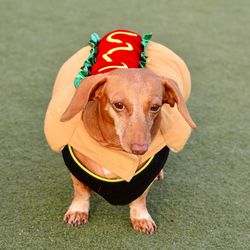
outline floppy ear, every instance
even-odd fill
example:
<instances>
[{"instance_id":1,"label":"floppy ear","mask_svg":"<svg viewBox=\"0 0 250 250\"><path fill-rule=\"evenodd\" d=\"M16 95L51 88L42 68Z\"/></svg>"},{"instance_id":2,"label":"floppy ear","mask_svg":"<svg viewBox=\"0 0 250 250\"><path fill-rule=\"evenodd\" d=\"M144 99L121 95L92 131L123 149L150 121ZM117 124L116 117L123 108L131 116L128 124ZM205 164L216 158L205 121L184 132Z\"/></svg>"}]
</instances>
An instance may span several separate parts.
<instances>
[{"instance_id":1,"label":"floppy ear","mask_svg":"<svg viewBox=\"0 0 250 250\"><path fill-rule=\"evenodd\" d=\"M183 97L179 89L177 84L174 80L170 79L164 78L163 83L165 90L164 103L168 103L172 108L176 104L179 111L183 117L190 126L192 128L196 128L196 125L192 119L190 115Z\"/></svg>"},{"instance_id":2,"label":"floppy ear","mask_svg":"<svg viewBox=\"0 0 250 250\"><path fill-rule=\"evenodd\" d=\"M79 86L76 90L74 95L71 101L66 110L61 117L60 122L65 122L71 119L78 113L82 110L84 110L89 100L91 100L94 96L97 89L106 82L107 78L102 74L98 74L98 75L91 76L84 78Z\"/></svg>"}]
</instances>

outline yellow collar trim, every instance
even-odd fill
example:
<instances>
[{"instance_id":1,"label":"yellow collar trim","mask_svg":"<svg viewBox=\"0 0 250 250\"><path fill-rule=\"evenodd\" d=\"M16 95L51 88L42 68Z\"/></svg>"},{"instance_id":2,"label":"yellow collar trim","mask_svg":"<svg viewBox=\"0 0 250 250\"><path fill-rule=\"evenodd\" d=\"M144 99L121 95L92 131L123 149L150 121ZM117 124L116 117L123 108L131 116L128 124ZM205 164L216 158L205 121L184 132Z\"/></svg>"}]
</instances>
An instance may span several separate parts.
<instances>
[{"instance_id":1,"label":"yellow collar trim","mask_svg":"<svg viewBox=\"0 0 250 250\"><path fill-rule=\"evenodd\" d=\"M71 145L68 144L69 151L71 156L75 162L76 162L79 167L93 177L99 180L107 182L113 182L111 183L118 182L124 181L124 179L109 179L99 176L95 174L89 170L83 165L81 163L76 157L71 146ZM150 164L154 157L153 155L138 171L136 171L134 176L138 175L140 173L146 169L149 164Z\"/></svg>"}]
</instances>

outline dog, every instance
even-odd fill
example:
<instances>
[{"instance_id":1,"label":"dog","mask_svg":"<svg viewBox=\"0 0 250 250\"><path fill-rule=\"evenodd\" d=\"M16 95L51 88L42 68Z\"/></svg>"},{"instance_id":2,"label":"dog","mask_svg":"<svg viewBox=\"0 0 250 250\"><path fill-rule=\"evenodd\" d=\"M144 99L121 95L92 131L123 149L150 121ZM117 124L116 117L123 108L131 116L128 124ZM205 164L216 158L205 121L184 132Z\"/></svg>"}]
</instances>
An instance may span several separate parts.
<instances>
[{"instance_id":1,"label":"dog","mask_svg":"<svg viewBox=\"0 0 250 250\"><path fill-rule=\"evenodd\" d=\"M51 146L50 134L53 130L53 137L57 139L63 137L64 129L72 131L68 137L65 133L66 139L59 143L61 149L53 147L55 151L62 151L64 160L71 173L74 190L74 196L71 204L64 217L64 221L71 225L76 226L88 223L91 189L98 193L112 204L117 205L129 204L130 210L130 218L132 226L136 231L148 234L154 233L157 227L146 206L146 199L151 183L156 179L163 179L163 173L162 169L167 158L169 147L175 145L176 151L180 150L190 134L191 129L196 127L189 113L186 103L189 94L183 95L178 82L185 82L185 76L181 81L178 77L174 79L158 73L158 69L150 68L138 68L114 67L109 65L103 68L113 68L106 72L99 72L81 79L80 85L74 90L69 90L71 98L66 98L67 106L57 108L56 115L51 114L51 106L55 107L55 102L51 101L46 116L45 133ZM173 109L183 125L183 131L172 132L177 137L184 131L182 144L176 146L174 137L169 140L166 130L166 112ZM136 33L122 30L109 33L105 38L108 42L119 43L118 34L138 38ZM89 147L93 144L92 149L83 150L79 143L75 142L73 138L85 137L81 134L84 130L86 137L84 147ZM112 60L112 54L120 49L112 48L112 53L107 52L102 58L107 61ZM121 50L133 50L134 46L132 42L123 42L127 46L123 46ZM188 71L182 61L178 58L179 64L183 67L188 79ZM76 64L76 56L70 61L70 65ZM104 165L103 156L110 166ZM65 74L74 75L61 68ZM57 81L61 81L64 77L58 76ZM53 94L59 89L55 85ZM128 162L132 163L131 168L127 167ZM78 128L72 130L72 124ZM152 42L151 47L158 46ZM170 111L169 120L173 114ZM59 124L57 128L52 124ZM105 151L108 156L104 157ZM125 164L121 163L124 158ZM63 93L62 97L66 97Z\"/></svg>"}]
</instances>

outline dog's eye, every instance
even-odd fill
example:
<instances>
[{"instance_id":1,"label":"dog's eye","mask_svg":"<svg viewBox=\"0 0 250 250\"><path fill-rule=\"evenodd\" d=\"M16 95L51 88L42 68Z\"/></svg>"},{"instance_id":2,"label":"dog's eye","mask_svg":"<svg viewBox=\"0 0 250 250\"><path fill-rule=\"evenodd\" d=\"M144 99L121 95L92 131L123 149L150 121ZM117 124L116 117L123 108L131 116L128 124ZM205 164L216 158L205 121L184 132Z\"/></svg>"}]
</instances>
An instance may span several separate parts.
<instances>
[{"instance_id":1,"label":"dog's eye","mask_svg":"<svg viewBox=\"0 0 250 250\"><path fill-rule=\"evenodd\" d=\"M124 104L120 102L116 102L118 103L114 103L113 105L116 110L121 111L125 108Z\"/></svg>"},{"instance_id":2,"label":"dog's eye","mask_svg":"<svg viewBox=\"0 0 250 250\"><path fill-rule=\"evenodd\" d=\"M155 104L150 107L150 111L155 112L159 111L160 107L159 105Z\"/></svg>"}]
</instances>

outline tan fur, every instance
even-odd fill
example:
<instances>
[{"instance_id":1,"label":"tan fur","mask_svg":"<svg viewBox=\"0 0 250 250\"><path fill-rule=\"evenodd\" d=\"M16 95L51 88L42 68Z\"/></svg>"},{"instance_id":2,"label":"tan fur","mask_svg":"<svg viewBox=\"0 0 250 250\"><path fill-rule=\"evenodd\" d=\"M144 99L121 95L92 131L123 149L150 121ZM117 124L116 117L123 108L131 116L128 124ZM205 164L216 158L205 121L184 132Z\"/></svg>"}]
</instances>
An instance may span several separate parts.
<instances>
[{"instance_id":1,"label":"tan fur","mask_svg":"<svg viewBox=\"0 0 250 250\"><path fill-rule=\"evenodd\" d=\"M160 111L154 112L150 110L153 105L157 105L162 106L165 102L171 106L177 105L180 113L193 129L195 125L190 116L184 100L177 86L173 80L160 77L146 69L119 69L105 74L88 77L82 81L68 107L60 121L66 121L72 119L79 111L86 110L83 114L83 122L89 134L96 140L107 147L113 147L131 153L138 154L144 154L146 151L159 126L160 115ZM75 192L73 201L68 211L65 216L65 221L72 225L83 224L87 222L88 217L90 190L84 185L72 177ZM147 210L146 203L147 190L144 194L134 201L130 203L130 217L133 228L137 231L149 234L153 233L156 229L156 225ZM74 149L76 156L89 170L98 175L109 178L118 178L113 174L105 174L102 167L91 160ZM121 103L125 106L123 110L117 110L114 103ZM159 175L159 179L163 179L163 171Z\"/></svg>"},{"instance_id":2,"label":"tan fur","mask_svg":"<svg viewBox=\"0 0 250 250\"><path fill-rule=\"evenodd\" d=\"M64 217L64 221L69 224L73 226L77 226L82 224L86 224L88 222L89 206L90 191L91 191L87 186L80 182L72 175L71 175L73 183L74 189L74 197L72 202L67 212Z\"/></svg>"}]
</instances>

